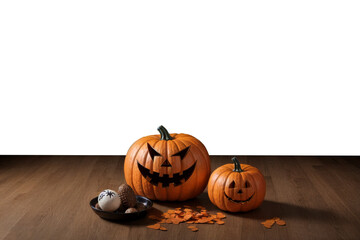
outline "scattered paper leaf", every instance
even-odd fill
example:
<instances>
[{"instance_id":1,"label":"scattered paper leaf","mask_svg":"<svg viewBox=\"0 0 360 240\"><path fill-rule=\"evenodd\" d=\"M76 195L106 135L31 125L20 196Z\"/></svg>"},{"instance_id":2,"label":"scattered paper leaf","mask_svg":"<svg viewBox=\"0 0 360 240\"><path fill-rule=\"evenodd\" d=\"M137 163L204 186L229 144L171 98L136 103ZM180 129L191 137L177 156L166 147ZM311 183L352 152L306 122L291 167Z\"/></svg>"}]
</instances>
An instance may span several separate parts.
<instances>
[{"instance_id":1,"label":"scattered paper leaf","mask_svg":"<svg viewBox=\"0 0 360 240\"><path fill-rule=\"evenodd\" d=\"M161 216L153 215L149 215L148 218L159 221L156 224L147 226L148 228L163 231L167 231L167 229L159 224L174 224L178 225L184 222L188 224L214 224L215 222L220 225L226 224L222 219L227 217L221 212L216 213L218 214L211 214L207 211L205 207L201 206L196 207L198 210L191 209L191 206L186 205L182 208L169 209L168 211L161 214ZM196 226L192 225L187 227L191 230L195 232L199 230Z\"/></svg>"},{"instance_id":2,"label":"scattered paper leaf","mask_svg":"<svg viewBox=\"0 0 360 240\"><path fill-rule=\"evenodd\" d=\"M282 220L278 217L273 217L275 218L268 219L260 223L266 228L271 229L272 227L275 223L280 226L285 226L286 224L287 223L283 220Z\"/></svg>"},{"instance_id":3,"label":"scattered paper leaf","mask_svg":"<svg viewBox=\"0 0 360 240\"><path fill-rule=\"evenodd\" d=\"M285 226L286 224L287 223L283 220L278 220L277 219L276 224L280 226Z\"/></svg>"},{"instance_id":4,"label":"scattered paper leaf","mask_svg":"<svg viewBox=\"0 0 360 240\"><path fill-rule=\"evenodd\" d=\"M221 219L226 217L223 213L219 212L217 214L217 218L220 218Z\"/></svg>"},{"instance_id":5,"label":"scattered paper leaf","mask_svg":"<svg viewBox=\"0 0 360 240\"><path fill-rule=\"evenodd\" d=\"M188 226L188 227L191 231L195 232L199 230L196 226Z\"/></svg>"},{"instance_id":6,"label":"scattered paper leaf","mask_svg":"<svg viewBox=\"0 0 360 240\"><path fill-rule=\"evenodd\" d=\"M155 225L150 225L146 227L148 228L157 230L160 229L160 224L153 224Z\"/></svg>"}]
</instances>

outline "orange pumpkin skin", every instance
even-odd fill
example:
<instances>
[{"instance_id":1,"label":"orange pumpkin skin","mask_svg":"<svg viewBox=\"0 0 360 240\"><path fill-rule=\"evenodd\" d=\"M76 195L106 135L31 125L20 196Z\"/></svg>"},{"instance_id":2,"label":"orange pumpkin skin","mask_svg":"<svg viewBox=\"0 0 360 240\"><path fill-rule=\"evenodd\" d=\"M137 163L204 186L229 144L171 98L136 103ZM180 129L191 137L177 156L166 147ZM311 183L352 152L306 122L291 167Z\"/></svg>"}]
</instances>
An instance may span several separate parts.
<instances>
[{"instance_id":1,"label":"orange pumpkin skin","mask_svg":"<svg viewBox=\"0 0 360 240\"><path fill-rule=\"evenodd\" d=\"M209 155L205 147L199 140L192 136L187 134L169 134L165 128L161 126L158 129L161 134L148 136L142 138L136 141L129 149L125 159L124 170L126 183L131 186L137 195L145 196L153 200L168 201L184 201L193 198L202 193L206 186L211 172L210 159Z\"/></svg>"},{"instance_id":2,"label":"orange pumpkin skin","mask_svg":"<svg viewBox=\"0 0 360 240\"><path fill-rule=\"evenodd\" d=\"M246 212L254 209L260 206L264 199L266 191L266 184L263 174L256 168L246 164L240 164L236 158L233 158L234 164L226 164L218 168L211 174L208 185L208 195L212 203L222 210L232 212Z\"/></svg>"}]
</instances>

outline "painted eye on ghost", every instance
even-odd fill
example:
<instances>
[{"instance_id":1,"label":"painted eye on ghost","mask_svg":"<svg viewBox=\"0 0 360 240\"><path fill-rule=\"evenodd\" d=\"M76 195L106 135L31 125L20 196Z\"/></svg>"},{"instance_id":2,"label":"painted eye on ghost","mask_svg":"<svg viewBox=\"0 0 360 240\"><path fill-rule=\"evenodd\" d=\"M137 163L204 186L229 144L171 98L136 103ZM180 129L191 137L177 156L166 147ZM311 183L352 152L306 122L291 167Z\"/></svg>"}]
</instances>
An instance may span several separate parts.
<instances>
[{"instance_id":1,"label":"painted eye on ghost","mask_svg":"<svg viewBox=\"0 0 360 240\"><path fill-rule=\"evenodd\" d=\"M162 183L161 187L168 187L172 182L176 186L178 186L185 182L190 178L194 171L196 165L196 161L187 169L177 173L173 173L173 177L169 177L169 174L162 174L161 178L160 173L153 171L153 173L150 173L150 170L143 166L138 162L138 168L144 178L152 184L156 186L160 183ZM156 159L163 161L161 165L162 168L167 168L167 172L172 171L172 166L167 157L162 156L159 152L154 149L148 142L147 144L148 151L152 161L155 161L155 157L161 157L161 159ZM180 161L181 161L184 160L189 151L190 147L189 146L169 156L174 157L180 157ZM179 161L177 158L173 158L172 161Z\"/></svg>"}]
</instances>

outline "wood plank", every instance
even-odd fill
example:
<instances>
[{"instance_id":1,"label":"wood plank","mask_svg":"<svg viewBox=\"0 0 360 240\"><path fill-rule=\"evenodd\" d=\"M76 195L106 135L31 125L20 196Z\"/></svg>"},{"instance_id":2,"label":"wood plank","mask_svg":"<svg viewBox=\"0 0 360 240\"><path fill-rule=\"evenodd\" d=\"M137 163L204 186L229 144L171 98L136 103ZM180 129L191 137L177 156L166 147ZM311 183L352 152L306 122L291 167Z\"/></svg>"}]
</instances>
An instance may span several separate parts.
<instances>
[{"instance_id":1,"label":"wood plank","mask_svg":"<svg viewBox=\"0 0 360 240\"><path fill-rule=\"evenodd\" d=\"M146 229L146 225L153 224L154 220L146 218L130 222L115 223L103 220L93 213L89 206L89 200L106 188L115 189L124 181L123 163L125 158L121 156L0 156L0 239L102 239L106 236L118 239L255 239L360 239L360 203L360 195L356 193L360 186L360 157L318 157L238 156L241 162L253 165L260 169L266 178L267 192L264 203L256 210L246 213L226 213L225 225L199 224L199 232L192 232L187 228L188 224L172 225L164 224L169 230L165 232ZM164 211L185 205L195 206L200 205L204 206L213 213L221 212L209 201L206 190L196 198L185 202L155 202L153 211ZM260 223L266 219L277 216L283 218L288 223L285 227L275 226L271 229L265 229ZM231 161L231 156L212 156L212 170Z\"/></svg>"}]
</instances>

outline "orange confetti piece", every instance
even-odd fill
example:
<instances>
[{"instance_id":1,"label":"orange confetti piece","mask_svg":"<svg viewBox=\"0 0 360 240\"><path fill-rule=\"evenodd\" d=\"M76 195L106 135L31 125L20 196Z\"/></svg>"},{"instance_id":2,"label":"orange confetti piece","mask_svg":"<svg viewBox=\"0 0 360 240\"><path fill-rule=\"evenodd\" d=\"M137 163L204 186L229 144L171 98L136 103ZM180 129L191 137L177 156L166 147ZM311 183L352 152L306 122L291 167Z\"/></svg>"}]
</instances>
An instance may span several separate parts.
<instances>
[{"instance_id":1,"label":"orange confetti piece","mask_svg":"<svg viewBox=\"0 0 360 240\"><path fill-rule=\"evenodd\" d=\"M183 208L168 209L167 212L161 214L161 216L155 215L149 215L148 218L159 221L156 224L147 226L148 228L163 231L167 231L167 228L161 226L160 224L166 223L167 224L174 224L179 225L180 223L195 224L197 223L202 224L214 224L215 222L220 225L226 224L222 219L226 217L224 213L220 212L216 214L210 214L205 208L201 206L197 206L198 210L194 210L190 209L188 205L184 205L184 210L180 210ZM200 229L194 226L189 226L190 230L195 232ZM276 222L274 221L275 217L272 221ZM280 220L279 218L275 220Z\"/></svg>"},{"instance_id":2,"label":"orange confetti piece","mask_svg":"<svg viewBox=\"0 0 360 240\"><path fill-rule=\"evenodd\" d=\"M189 229L194 232L199 230L198 229L196 226L195 226L188 226Z\"/></svg>"},{"instance_id":3,"label":"orange confetti piece","mask_svg":"<svg viewBox=\"0 0 360 240\"><path fill-rule=\"evenodd\" d=\"M201 212L201 214L205 217L209 216L210 215L206 212Z\"/></svg>"},{"instance_id":4,"label":"orange confetti piece","mask_svg":"<svg viewBox=\"0 0 360 240\"><path fill-rule=\"evenodd\" d=\"M261 223L261 224L266 225L272 225L276 222L275 221L271 219L272 220L267 220Z\"/></svg>"},{"instance_id":5,"label":"orange confetti piece","mask_svg":"<svg viewBox=\"0 0 360 240\"><path fill-rule=\"evenodd\" d=\"M187 214L184 212L182 212L177 215L180 217L182 217Z\"/></svg>"},{"instance_id":6,"label":"orange confetti piece","mask_svg":"<svg viewBox=\"0 0 360 240\"><path fill-rule=\"evenodd\" d=\"M201 218L203 215L200 213L198 213L194 216L197 218Z\"/></svg>"},{"instance_id":7,"label":"orange confetti piece","mask_svg":"<svg viewBox=\"0 0 360 240\"><path fill-rule=\"evenodd\" d=\"M146 227L148 228L157 230L160 229L160 224L153 224L155 225L150 225Z\"/></svg>"},{"instance_id":8,"label":"orange confetti piece","mask_svg":"<svg viewBox=\"0 0 360 240\"><path fill-rule=\"evenodd\" d=\"M166 213L165 213L161 215L165 218L170 218L170 214Z\"/></svg>"},{"instance_id":9,"label":"orange confetti piece","mask_svg":"<svg viewBox=\"0 0 360 240\"><path fill-rule=\"evenodd\" d=\"M284 220L280 220L280 219L276 221L276 224L280 226L285 226L286 224L286 222Z\"/></svg>"},{"instance_id":10,"label":"orange confetti piece","mask_svg":"<svg viewBox=\"0 0 360 240\"><path fill-rule=\"evenodd\" d=\"M183 217L185 221L186 221L192 218L192 214L188 214Z\"/></svg>"},{"instance_id":11,"label":"orange confetti piece","mask_svg":"<svg viewBox=\"0 0 360 240\"><path fill-rule=\"evenodd\" d=\"M263 224L265 225L263 226L269 229L271 229L272 225Z\"/></svg>"},{"instance_id":12,"label":"orange confetti piece","mask_svg":"<svg viewBox=\"0 0 360 240\"><path fill-rule=\"evenodd\" d=\"M275 222L275 220L273 219L269 219L261 223L263 226L269 229L272 227Z\"/></svg>"},{"instance_id":13,"label":"orange confetti piece","mask_svg":"<svg viewBox=\"0 0 360 240\"><path fill-rule=\"evenodd\" d=\"M207 223L208 221L209 220L205 217L204 217L200 219L199 218L198 223Z\"/></svg>"},{"instance_id":14,"label":"orange confetti piece","mask_svg":"<svg viewBox=\"0 0 360 240\"><path fill-rule=\"evenodd\" d=\"M264 224L274 224L275 222L275 220L273 219L269 219L261 223Z\"/></svg>"},{"instance_id":15,"label":"orange confetti piece","mask_svg":"<svg viewBox=\"0 0 360 240\"><path fill-rule=\"evenodd\" d=\"M175 218L172 218L171 220L173 224L179 224L180 222L180 220Z\"/></svg>"}]
</instances>

